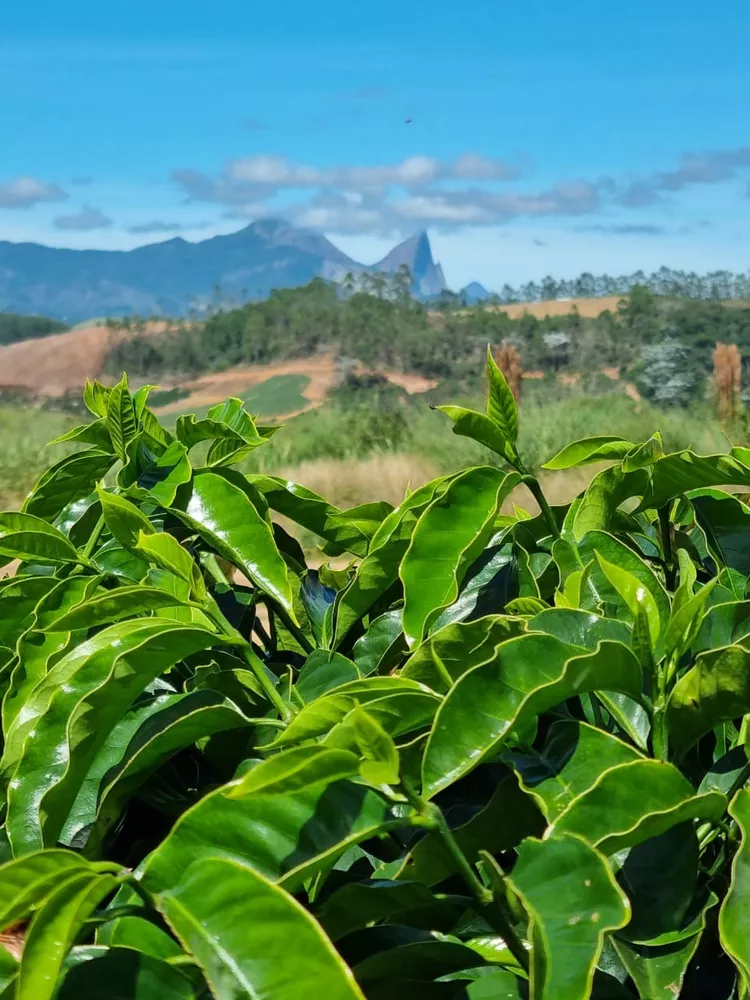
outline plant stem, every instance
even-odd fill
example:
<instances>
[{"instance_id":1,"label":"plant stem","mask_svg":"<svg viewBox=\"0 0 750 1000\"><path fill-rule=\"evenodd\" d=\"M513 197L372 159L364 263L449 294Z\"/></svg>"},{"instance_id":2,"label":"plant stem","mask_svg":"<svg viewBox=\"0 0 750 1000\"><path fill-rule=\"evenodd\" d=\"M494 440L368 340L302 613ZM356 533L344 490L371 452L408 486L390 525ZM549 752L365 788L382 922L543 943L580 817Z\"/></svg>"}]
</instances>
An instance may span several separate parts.
<instances>
[{"instance_id":1,"label":"plant stem","mask_svg":"<svg viewBox=\"0 0 750 1000\"><path fill-rule=\"evenodd\" d=\"M672 591L675 587L675 569L671 535L671 527L669 515L669 505L667 504L658 509L662 548L664 557L665 575L665 580L668 590Z\"/></svg>"},{"instance_id":2,"label":"plant stem","mask_svg":"<svg viewBox=\"0 0 750 1000\"><path fill-rule=\"evenodd\" d=\"M554 538L560 538L560 531L552 511L547 501L540 484L536 477L529 475L524 475L522 481L527 487L533 496L539 506L540 510L546 521Z\"/></svg>"},{"instance_id":3,"label":"plant stem","mask_svg":"<svg viewBox=\"0 0 750 1000\"><path fill-rule=\"evenodd\" d=\"M446 851L452 859L480 908L482 915L498 934L502 936L509 949L523 969L528 970L529 964L528 954L504 909L504 901L482 883L457 841L441 810L435 803L426 801L404 780L402 786L404 793L427 827L439 837Z\"/></svg>"},{"instance_id":4,"label":"plant stem","mask_svg":"<svg viewBox=\"0 0 750 1000\"><path fill-rule=\"evenodd\" d=\"M82 555L85 560L89 560L105 526L105 521L103 515L101 515L95 525L82 551Z\"/></svg>"},{"instance_id":5,"label":"plant stem","mask_svg":"<svg viewBox=\"0 0 750 1000\"><path fill-rule=\"evenodd\" d=\"M269 676L265 666L253 649L251 645L231 623L224 616L213 597L209 596L203 606L204 611L208 614L229 640L239 649L245 661L256 676L267 697L277 710L282 720L287 723L293 718L294 712L285 702Z\"/></svg>"},{"instance_id":6,"label":"plant stem","mask_svg":"<svg viewBox=\"0 0 750 1000\"><path fill-rule=\"evenodd\" d=\"M296 624L292 620L286 609L266 595L265 600L266 605L270 613L276 614L290 633L307 654L312 653L315 647Z\"/></svg>"}]
</instances>

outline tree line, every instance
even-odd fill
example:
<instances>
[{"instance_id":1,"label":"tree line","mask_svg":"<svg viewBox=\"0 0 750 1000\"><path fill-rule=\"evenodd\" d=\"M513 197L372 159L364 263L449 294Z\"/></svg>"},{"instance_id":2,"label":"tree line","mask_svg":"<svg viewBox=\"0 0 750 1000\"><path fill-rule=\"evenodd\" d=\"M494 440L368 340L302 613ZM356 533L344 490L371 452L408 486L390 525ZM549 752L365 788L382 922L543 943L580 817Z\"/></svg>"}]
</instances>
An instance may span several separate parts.
<instances>
[{"instance_id":1,"label":"tree line","mask_svg":"<svg viewBox=\"0 0 750 1000\"><path fill-rule=\"evenodd\" d=\"M674 299L655 295L646 285L635 285L615 310L606 310L596 319L583 318L574 307L568 315L540 319L528 313L514 320L504 311L481 306L433 311L410 296L407 288L394 295L392 287L381 294L357 289L346 297L319 278L304 287L275 291L268 299L216 312L201 323L180 321L161 334L145 330L113 335L106 366L110 374L126 370L137 377L178 379L244 364L258 364L309 356L321 350L331 350L340 361L356 361L369 367L417 373L436 379L471 382L481 376L487 344L511 343L519 352L523 369L546 373L573 372L601 379L602 368L615 367L635 379L646 397L665 404L686 403L698 393L712 369L712 352L717 342L736 345L743 356L750 359L750 307L697 298Z\"/></svg>"}]
</instances>

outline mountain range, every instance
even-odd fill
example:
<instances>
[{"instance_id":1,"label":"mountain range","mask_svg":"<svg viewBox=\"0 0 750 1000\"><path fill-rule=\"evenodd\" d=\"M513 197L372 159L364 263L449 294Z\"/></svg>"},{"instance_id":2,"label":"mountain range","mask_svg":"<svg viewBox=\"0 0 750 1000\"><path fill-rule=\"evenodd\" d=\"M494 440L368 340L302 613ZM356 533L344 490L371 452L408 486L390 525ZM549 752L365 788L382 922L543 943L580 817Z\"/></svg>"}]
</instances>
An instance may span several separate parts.
<instances>
[{"instance_id":1,"label":"mountain range","mask_svg":"<svg viewBox=\"0 0 750 1000\"><path fill-rule=\"evenodd\" d=\"M281 220L262 219L236 232L192 243L179 237L127 251L62 249L35 244L0 241L0 311L45 315L74 324L94 317L134 314L178 315L207 308L219 288L222 302L229 303L266 297L272 289L301 286L316 277L340 283L348 273L395 273L402 264L408 266L413 278L413 295L428 302L447 288L441 265L435 262L427 233L421 231L400 244L374 265L364 265L347 256L322 234L293 226Z\"/></svg>"}]
</instances>

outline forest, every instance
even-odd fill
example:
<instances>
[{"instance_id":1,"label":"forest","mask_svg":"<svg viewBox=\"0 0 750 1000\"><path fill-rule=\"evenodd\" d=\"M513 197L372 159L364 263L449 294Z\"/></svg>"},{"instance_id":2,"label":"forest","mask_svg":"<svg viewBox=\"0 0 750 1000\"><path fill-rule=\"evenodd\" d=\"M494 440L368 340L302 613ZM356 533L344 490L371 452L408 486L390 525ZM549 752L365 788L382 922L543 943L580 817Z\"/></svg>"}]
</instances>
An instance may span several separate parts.
<instances>
[{"instance_id":1,"label":"forest","mask_svg":"<svg viewBox=\"0 0 750 1000\"><path fill-rule=\"evenodd\" d=\"M145 324L130 322L124 336L113 337L106 367L112 375L127 369L134 377L161 378L308 356L322 349L334 350L339 358L356 360L364 365L411 372L473 388L482 374L486 344L508 342L518 350L525 371L574 373L600 380L602 368L616 368L629 373L643 397L660 405L686 405L702 394L712 365L712 351L717 342L735 343L743 356L750 358L750 308L739 302L657 295L644 285L634 285L615 311L605 311L596 319L585 319L574 309L569 315L539 319L529 313L513 320L501 309L445 303L433 310L411 298L408 282L401 279L341 296L333 287L318 279L301 288L276 291L265 301L248 303L236 309L219 309L201 323L177 322L170 331L156 336L145 331Z\"/></svg>"}]
</instances>

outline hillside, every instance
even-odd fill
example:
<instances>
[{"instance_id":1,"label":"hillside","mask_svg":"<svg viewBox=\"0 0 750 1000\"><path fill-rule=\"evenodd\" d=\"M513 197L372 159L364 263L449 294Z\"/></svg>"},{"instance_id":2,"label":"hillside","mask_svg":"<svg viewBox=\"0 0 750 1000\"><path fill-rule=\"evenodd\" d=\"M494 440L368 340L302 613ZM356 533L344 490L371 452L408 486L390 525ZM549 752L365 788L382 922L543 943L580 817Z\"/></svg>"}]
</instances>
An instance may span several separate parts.
<instances>
[{"instance_id":1,"label":"hillside","mask_svg":"<svg viewBox=\"0 0 750 1000\"><path fill-rule=\"evenodd\" d=\"M194 243L177 238L127 251L75 250L0 241L0 304L4 310L25 313L40 313L72 324L93 316L146 315L185 315L192 309L202 310L214 301L218 288L222 303L266 297L273 289L301 286L318 277L339 282L349 273L393 273L402 262L411 268L416 295L433 296L446 288L441 268L434 262L427 234L421 232L398 246L381 261L369 266L351 259L320 234L292 226L281 220L258 220L239 231Z\"/></svg>"}]
</instances>

